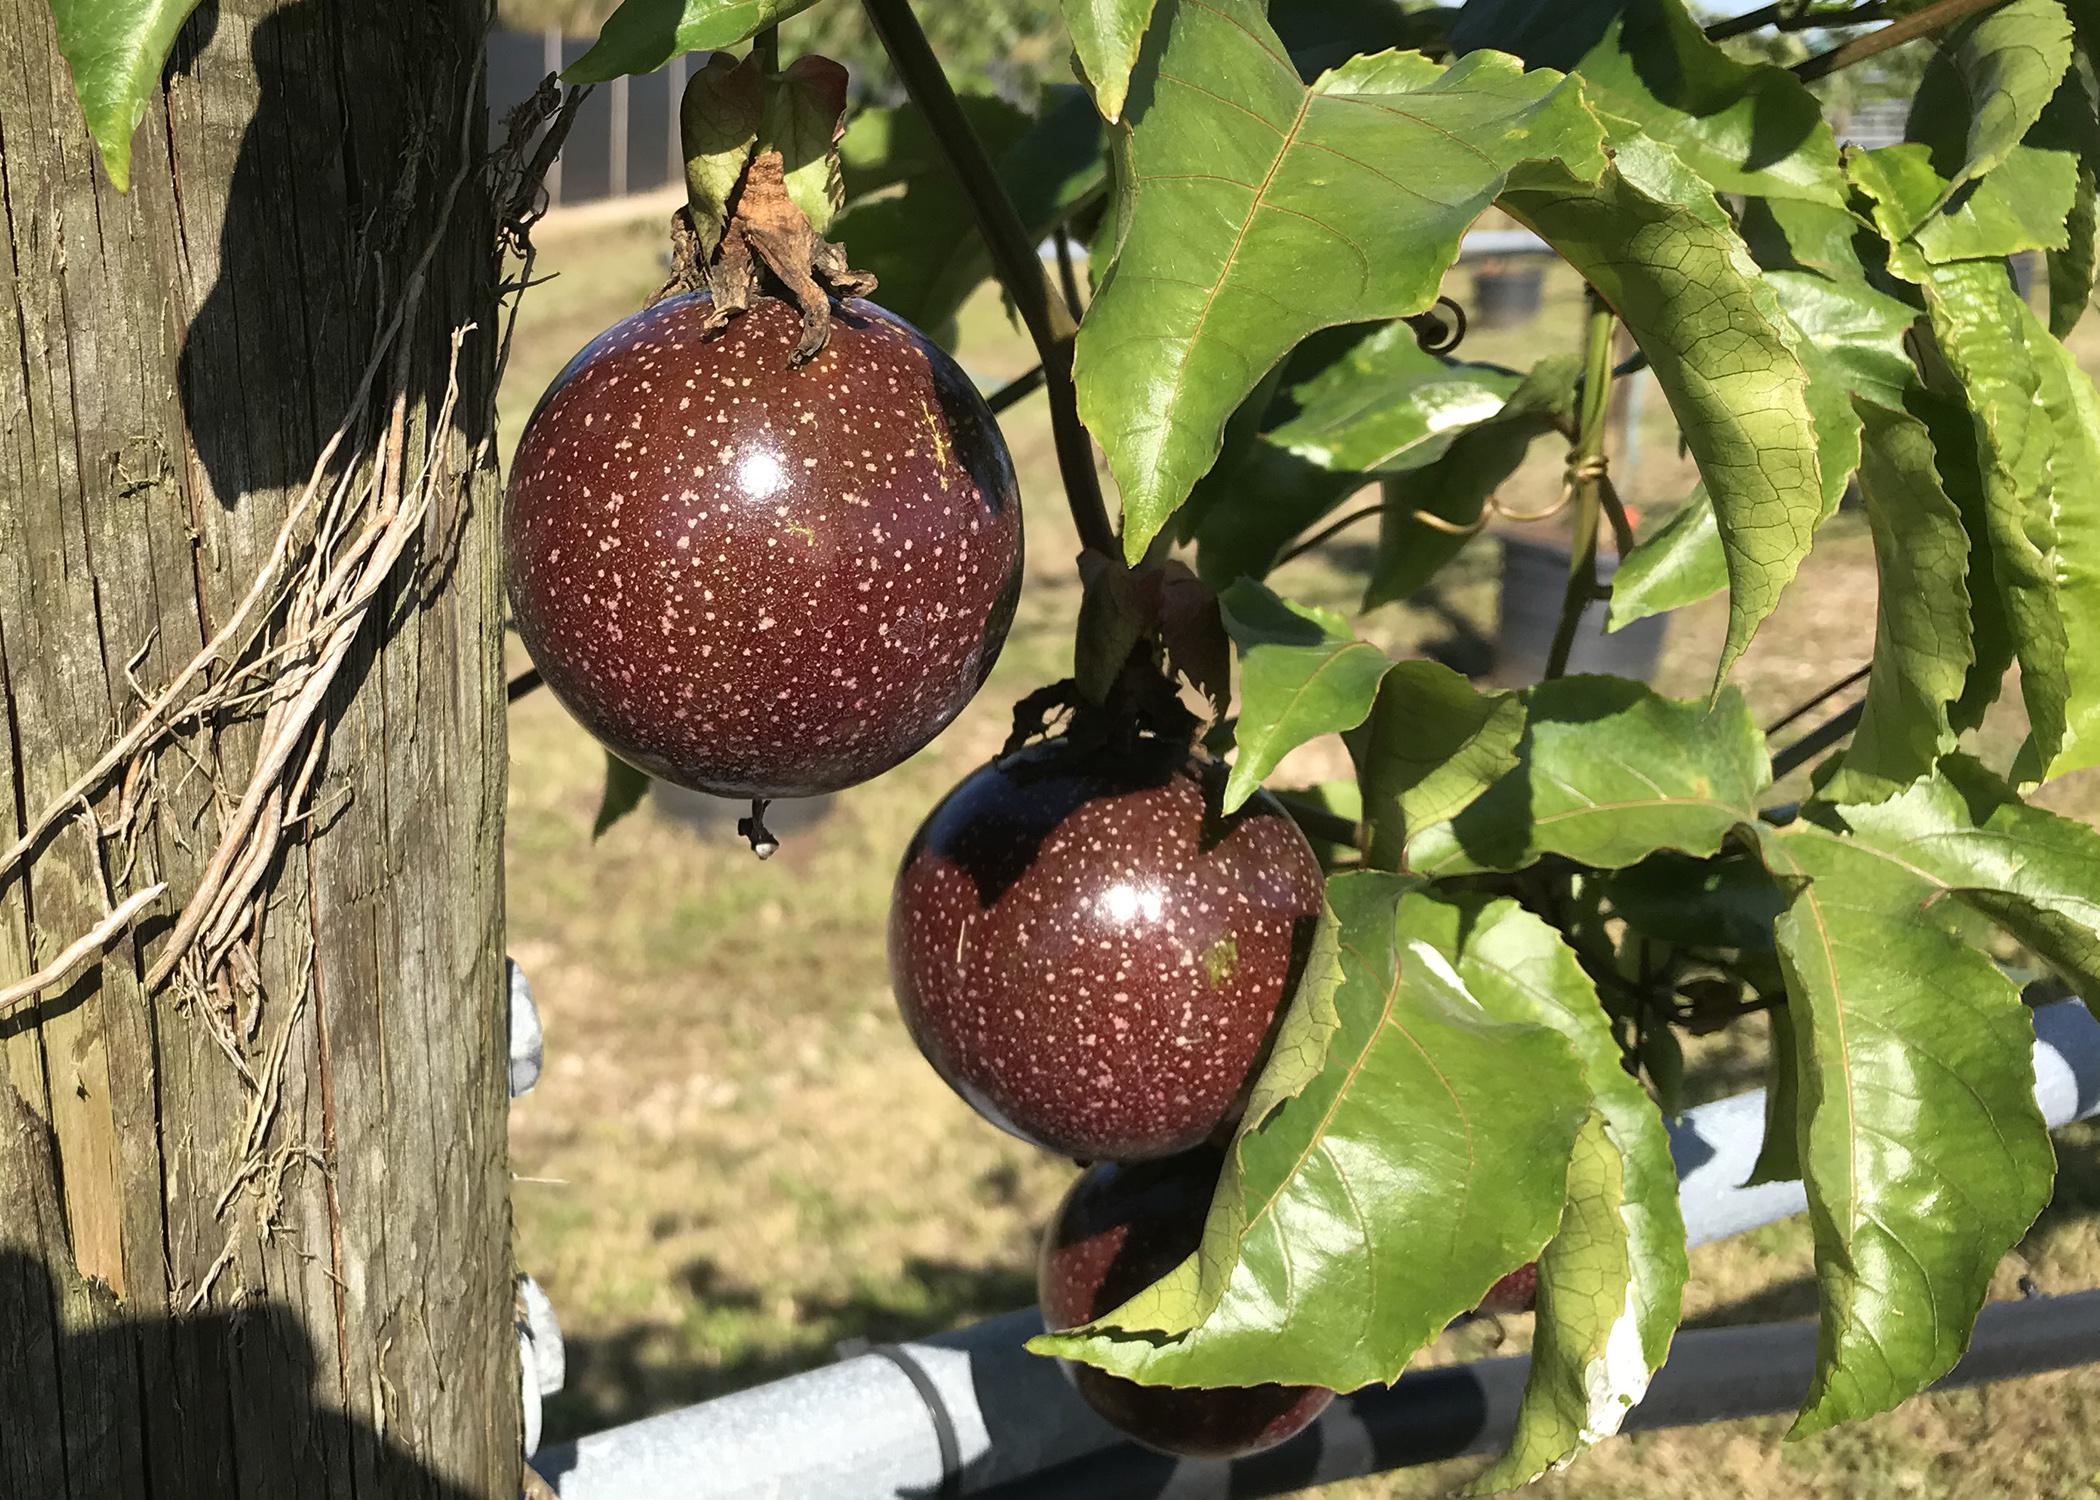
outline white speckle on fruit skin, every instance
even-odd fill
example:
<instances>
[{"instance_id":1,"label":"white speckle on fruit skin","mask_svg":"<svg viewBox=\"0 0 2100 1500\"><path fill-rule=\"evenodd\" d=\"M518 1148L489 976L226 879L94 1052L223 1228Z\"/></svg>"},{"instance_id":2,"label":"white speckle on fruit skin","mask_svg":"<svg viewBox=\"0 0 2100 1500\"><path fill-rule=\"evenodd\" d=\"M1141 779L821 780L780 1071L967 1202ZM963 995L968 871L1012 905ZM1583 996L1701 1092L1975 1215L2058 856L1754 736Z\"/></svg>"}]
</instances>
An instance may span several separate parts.
<instances>
[{"instance_id":1,"label":"white speckle on fruit skin","mask_svg":"<svg viewBox=\"0 0 2100 1500\"><path fill-rule=\"evenodd\" d=\"M855 300L840 306L830 347L800 370L787 361L801 324L791 307L769 298L710 335L705 298L670 298L606 332L571 363L527 426L511 476L505 534L513 614L536 664L565 705L622 757L684 785L731 796L811 796L878 775L934 737L975 693L1001 646L1019 587L1022 539L1013 475L989 413L951 360L881 310ZM937 456L925 440L928 411L941 419L950 442Z\"/></svg>"},{"instance_id":2,"label":"white speckle on fruit skin","mask_svg":"<svg viewBox=\"0 0 2100 1500\"><path fill-rule=\"evenodd\" d=\"M1227 821L1215 816L1216 778L1179 765L1180 750L1164 745L1123 768L1052 741L974 773L929 816L898 875L890 927L891 976L908 1026L930 1060L962 1095L1015 1133L1079 1159L1145 1160L1189 1149L1210 1136L1240 1104L1322 903L1318 864L1294 823L1264 799Z\"/></svg>"}]
</instances>

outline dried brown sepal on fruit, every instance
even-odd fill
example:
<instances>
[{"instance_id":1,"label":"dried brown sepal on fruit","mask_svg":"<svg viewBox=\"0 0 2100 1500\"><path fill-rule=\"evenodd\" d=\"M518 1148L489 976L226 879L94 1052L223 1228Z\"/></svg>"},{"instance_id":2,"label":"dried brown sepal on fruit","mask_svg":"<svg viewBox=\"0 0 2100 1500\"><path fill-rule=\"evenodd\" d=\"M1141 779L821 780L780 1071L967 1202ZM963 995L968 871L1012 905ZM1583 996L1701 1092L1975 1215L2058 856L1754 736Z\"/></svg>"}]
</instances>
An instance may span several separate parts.
<instances>
[{"instance_id":1,"label":"dried brown sepal on fruit","mask_svg":"<svg viewBox=\"0 0 2100 1500\"><path fill-rule=\"evenodd\" d=\"M806 56L779 74L764 74L755 55L736 62L719 53L693 76L681 106L681 129L687 157L688 203L673 220L673 272L654 300L705 289L712 300L711 326L721 327L775 290L796 306L804 329L790 356L791 364L805 364L825 348L831 335L833 297L865 296L876 288L874 276L852 269L843 248L821 236L843 190L836 148L843 129L846 70L827 59Z\"/></svg>"},{"instance_id":2,"label":"dried brown sepal on fruit","mask_svg":"<svg viewBox=\"0 0 2100 1500\"><path fill-rule=\"evenodd\" d=\"M804 331L790 358L796 364L806 363L824 349L831 335L831 297L864 296L876 289L873 275L851 269L843 247L820 237L787 191L782 154L769 148L758 153L747 168L720 245L705 274L714 305L712 320L717 327L747 308L760 290L763 273L770 273L801 313Z\"/></svg>"}]
</instances>

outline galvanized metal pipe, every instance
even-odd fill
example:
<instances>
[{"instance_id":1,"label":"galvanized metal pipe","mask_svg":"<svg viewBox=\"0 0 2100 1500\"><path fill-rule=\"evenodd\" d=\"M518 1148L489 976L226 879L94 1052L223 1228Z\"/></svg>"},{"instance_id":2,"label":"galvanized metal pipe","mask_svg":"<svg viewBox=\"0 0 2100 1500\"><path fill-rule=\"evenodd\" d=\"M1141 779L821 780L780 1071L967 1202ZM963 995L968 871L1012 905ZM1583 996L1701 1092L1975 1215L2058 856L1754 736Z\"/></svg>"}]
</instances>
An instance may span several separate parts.
<instances>
[{"instance_id":1,"label":"galvanized metal pipe","mask_svg":"<svg viewBox=\"0 0 2100 1500\"><path fill-rule=\"evenodd\" d=\"M849 1500L858 1497L1117 1495L1182 1497L1274 1494L1339 1477L1494 1449L1507 1438L1528 1363L1520 1357L1411 1373L1394 1386L1339 1401L1308 1436L1239 1466L1175 1464L1128 1445L1074 1395L1056 1363L1028 1355L1021 1346L1041 1325L1031 1309L849 1360L546 1449L534 1462L564 1500ZM1669 1363L1627 1426L1673 1426L1790 1408L1805 1390L1815 1351L1812 1324L1684 1331ZM1689 1238L1695 1245L1788 1217L1806 1207L1799 1182L1743 1188L1762 1135L1763 1093L1754 1091L1690 1110L1671 1129ZM1956 1379L1976 1382L2100 1359L2100 1292L1989 1308ZM2035 1011L2037 1097L2052 1128L2100 1113L2100 1026L2082 1003L2067 1000ZM1112 1448L1113 1459L1083 1462Z\"/></svg>"}]
</instances>

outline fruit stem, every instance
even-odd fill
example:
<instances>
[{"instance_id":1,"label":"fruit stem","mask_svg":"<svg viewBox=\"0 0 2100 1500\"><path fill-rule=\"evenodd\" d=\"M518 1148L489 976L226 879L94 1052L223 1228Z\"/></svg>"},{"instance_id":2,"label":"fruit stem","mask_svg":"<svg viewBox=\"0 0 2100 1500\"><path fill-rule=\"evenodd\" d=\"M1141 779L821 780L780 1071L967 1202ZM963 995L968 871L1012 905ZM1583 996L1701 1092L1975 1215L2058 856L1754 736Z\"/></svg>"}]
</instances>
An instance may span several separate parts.
<instances>
[{"instance_id":1,"label":"fruit stem","mask_svg":"<svg viewBox=\"0 0 2100 1500\"><path fill-rule=\"evenodd\" d=\"M1038 251L1004 189L989 155L973 130L906 0L863 0L864 9L915 105L920 109L971 206L1004 288L1021 315L1043 364L1057 455L1067 501L1083 547L1114 557L1122 555L1100 489L1091 439L1079 419L1072 370L1075 314L1056 290Z\"/></svg>"},{"instance_id":2,"label":"fruit stem","mask_svg":"<svg viewBox=\"0 0 2100 1500\"><path fill-rule=\"evenodd\" d=\"M1610 482L1605 469L1605 415L1608 409L1612 378L1611 347L1617 316L1593 287L1588 293L1590 311L1586 331L1586 366L1577 437L1569 452L1566 484L1574 505L1574 526L1568 580L1562 610L1543 676L1547 681L1564 675L1582 614L1599 595L1596 566L1602 487Z\"/></svg>"},{"instance_id":3,"label":"fruit stem","mask_svg":"<svg viewBox=\"0 0 2100 1500\"><path fill-rule=\"evenodd\" d=\"M761 860L769 859L778 849L778 839L765 827L764 816L769 804L769 799L753 798L750 815L738 821L738 833L746 839L755 855Z\"/></svg>"}]
</instances>

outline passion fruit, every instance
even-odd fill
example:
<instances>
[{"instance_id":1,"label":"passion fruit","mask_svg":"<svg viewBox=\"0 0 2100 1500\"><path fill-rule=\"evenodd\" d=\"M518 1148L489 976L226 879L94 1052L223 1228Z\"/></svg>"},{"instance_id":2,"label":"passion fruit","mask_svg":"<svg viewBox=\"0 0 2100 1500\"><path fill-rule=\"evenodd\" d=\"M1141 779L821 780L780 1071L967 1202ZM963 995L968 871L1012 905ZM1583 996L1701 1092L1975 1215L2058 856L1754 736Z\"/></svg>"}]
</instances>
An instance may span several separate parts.
<instances>
[{"instance_id":1,"label":"passion fruit","mask_svg":"<svg viewBox=\"0 0 2100 1500\"><path fill-rule=\"evenodd\" d=\"M1039 743L977 770L934 809L911 842L895 885L888 936L892 981L907 1025L933 1067L984 1116L1018 1136L1084 1161L1167 1157L1197 1146L1236 1118L1293 984L1322 902L1320 865L1297 826L1274 800L1260 794L1229 818L1219 812L1225 769L1168 737L1140 737L1133 747L1088 747L1062 738Z\"/></svg>"},{"instance_id":2,"label":"passion fruit","mask_svg":"<svg viewBox=\"0 0 2100 1500\"><path fill-rule=\"evenodd\" d=\"M558 375L527 423L513 467L504 529L511 605L524 644L555 695L615 755L649 774L714 795L759 799L813 796L860 783L896 765L935 737L973 697L999 654L1017 602L1023 556L1021 513L1012 465L992 415L958 365L910 325L861 298L834 305L828 345L802 365L792 362L805 322L795 305L767 296L713 329L710 299L698 293L668 297L598 336Z\"/></svg>"}]
</instances>

